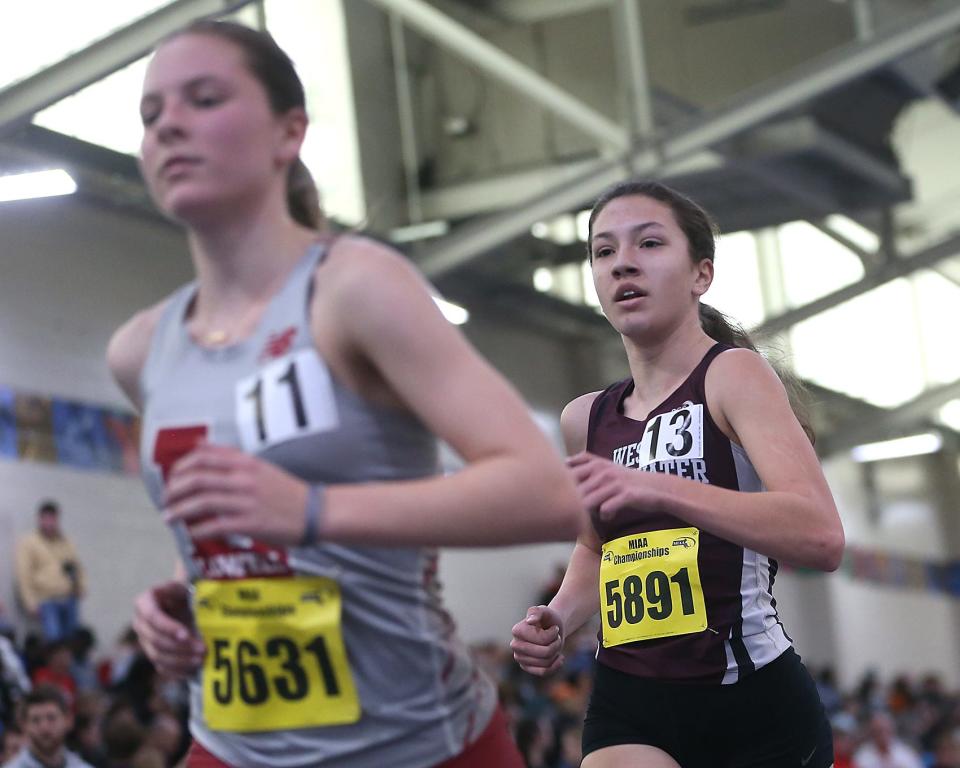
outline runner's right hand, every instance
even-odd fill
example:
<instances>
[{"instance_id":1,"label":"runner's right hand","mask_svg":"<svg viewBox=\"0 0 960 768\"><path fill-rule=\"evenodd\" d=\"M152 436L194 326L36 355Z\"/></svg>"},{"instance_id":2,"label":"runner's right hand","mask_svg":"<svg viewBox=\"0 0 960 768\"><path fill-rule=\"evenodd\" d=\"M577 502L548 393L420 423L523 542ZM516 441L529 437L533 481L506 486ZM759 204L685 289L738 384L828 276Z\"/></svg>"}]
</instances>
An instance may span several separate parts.
<instances>
[{"instance_id":1,"label":"runner's right hand","mask_svg":"<svg viewBox=\"0 0 960 768\"><path fill-rule=\"evenodd\" d=\"M513 638L511 642L514 658L524 671L537 676L544 676L557 670L565 661L562 651L564 633L561 619L556 610L544 605L530 607L525 618L513 626L512 631Z\"/></svg>"},{"instance_id":2,"label":"runner's right hand","mask_svg":"<svg viewBox=\"0 0 960 768\"><path fill-rule=\"evenodd\" d=\"M135 601L135 613L133 625L144 651L160 673L175 678L189 677L201 667L205 653L205 645L194 628L187 585L182 582L172 580L156 586L140 594Z\"/></svg>"}]
</instances>

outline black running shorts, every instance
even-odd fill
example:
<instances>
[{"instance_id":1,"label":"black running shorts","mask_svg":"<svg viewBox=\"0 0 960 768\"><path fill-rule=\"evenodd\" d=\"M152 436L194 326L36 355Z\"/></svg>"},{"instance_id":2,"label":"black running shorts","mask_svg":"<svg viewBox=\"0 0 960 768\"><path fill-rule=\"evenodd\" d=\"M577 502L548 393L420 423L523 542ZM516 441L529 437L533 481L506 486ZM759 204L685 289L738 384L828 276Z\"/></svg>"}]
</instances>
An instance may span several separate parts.
<instances>
[{"instance_id":1,"label":"black running shorts","mask_svg":"<svg viewBox=\"0 0 960 768\"><path fill-rule=\"evenodd\" d=\"M679 684L640 678L597 664L594 686L586 717L583 735L583 754L618 744L652 745L670 754L683 768L830 768L833 762L832 733L813 680L796 653L790 648L776 660L732 685Z\"/></svg>"}]
</instances>

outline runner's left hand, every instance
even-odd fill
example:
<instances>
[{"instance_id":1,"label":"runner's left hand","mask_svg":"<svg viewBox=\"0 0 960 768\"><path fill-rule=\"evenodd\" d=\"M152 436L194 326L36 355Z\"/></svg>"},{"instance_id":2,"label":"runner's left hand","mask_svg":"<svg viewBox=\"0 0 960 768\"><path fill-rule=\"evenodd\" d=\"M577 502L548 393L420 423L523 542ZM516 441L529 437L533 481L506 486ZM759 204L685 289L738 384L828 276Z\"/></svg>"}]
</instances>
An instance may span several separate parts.
<instances>
[{"instance_id":1,"label":"runner's left hand","mask_svg":"<svg viewBox=\"0 0 960 768\"><path fill-rule=\"evenodd\" d=\"M201 443L172 467L165 495L166 523L183 522L194 539L203 539L235 534L245 535L276 545L297 545L304 533L307 484L276 466L232 447Z\"/></svg>"}]
</instances>

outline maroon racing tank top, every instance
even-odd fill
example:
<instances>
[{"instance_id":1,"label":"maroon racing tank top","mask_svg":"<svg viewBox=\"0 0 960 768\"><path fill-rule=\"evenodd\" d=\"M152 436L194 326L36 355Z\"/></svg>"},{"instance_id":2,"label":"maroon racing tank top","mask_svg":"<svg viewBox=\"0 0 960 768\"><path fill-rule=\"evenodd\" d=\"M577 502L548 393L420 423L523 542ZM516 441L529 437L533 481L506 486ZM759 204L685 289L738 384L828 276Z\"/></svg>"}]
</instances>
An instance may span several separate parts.
<instances>
[{"instance_id":1,"label":"maroon racing tank top","mask_svg":"<svg viewBox=\"0 0 960 768\"><path fill-rule=\"evenodd\" d=\"M671 515L639 509L625 509L606 522L593 515L593 524L602 542L600 589L602 624L597 659L602 664L632 675L677 682L731 684L777 658L792 644L777 615L773 586L778 566L776 560L702 531ZM732 347L718 343L709 350L687 379L642 421L625 417L623 403L635 386L630 378L611 385L597 396L590 412L587 451L639 471L659 472L736 491L757 492L764 488L746 452L724 435L710 415L705 396L705 375L714 358Z\"/></svg>"}]
</instances>

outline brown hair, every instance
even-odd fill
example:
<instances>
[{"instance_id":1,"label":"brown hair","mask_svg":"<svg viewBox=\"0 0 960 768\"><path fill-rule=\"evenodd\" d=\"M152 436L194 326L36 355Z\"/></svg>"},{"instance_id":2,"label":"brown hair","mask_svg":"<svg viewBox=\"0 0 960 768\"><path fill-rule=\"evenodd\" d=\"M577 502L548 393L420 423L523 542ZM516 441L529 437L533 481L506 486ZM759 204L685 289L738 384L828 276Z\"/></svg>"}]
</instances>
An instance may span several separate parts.
<instances>
[{"instance_id":1,"label":"brown hair","mask_svg":"<svg viewBox=\"0 0 960 768\"><path fill-rule=\"evenodd\" d=\"M613 185L600 194L593 206L589 217L587 251L592 262L591 244L595 220L608 203L621 197L638 196L655 200L669 207L677 223L687 240L690 259L697 263L704 259L714 261L716 239L720 233L719 227L708 213L689 197L657 181L645 180L627 180ZM715 308L701 301L698 306L701 326L706 334L714 340L731 346L749 349L759 353L757 346L740 324ZM770 361L784 385L793 411L812 444L816 441L809 413L806 391L798 378L783 365Z\"/></svg>"},{"instance_id":2,"label":"brown hair","mask_svg":"<svg viewBox=\"0 0 960 768\"><path fill-rule=\"evenodd\" d=\"M55 501L51 499L45 499L38 505L37 512L39 514L51 514L55 515L59 514L60 510L59 504Z\"/></svg>"},{"instance_id":3,"label":"brown hair","mask_svg":"<svg viewBox=\"0 0 960 768\"><path fill-rule=\"evenodd\" d=\"M193 22L167 38L164 42L188 34L215 36L234 44L242 51L249 70L264 88L272 110L278 116L296 108L305 109L305 96L302 83L289 56L282 50L271 35L233 22L205 19ZM311 229L323 229L325 225L318 189L307 167L298 156L288 169L286 191L288 210L295 221Z\"/></svg>"},{"instance_id":4,"label":"brown hair","mask_svg":"<svg viewBox=\"0 0 960 768\"><path fill-rule=\"evenodd\" d=\"M21 722L27 717L30 707L45 704L54 704L63 714L68 714L70 710L66 697L60 689L50 684L39 684L21 698L18 707L18 717Z\"/></svg>"}]
</instances>

